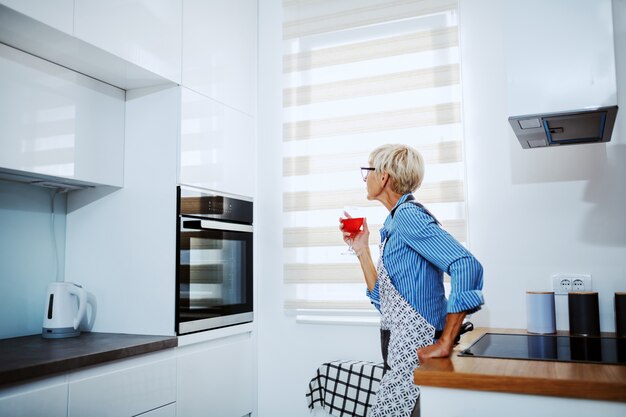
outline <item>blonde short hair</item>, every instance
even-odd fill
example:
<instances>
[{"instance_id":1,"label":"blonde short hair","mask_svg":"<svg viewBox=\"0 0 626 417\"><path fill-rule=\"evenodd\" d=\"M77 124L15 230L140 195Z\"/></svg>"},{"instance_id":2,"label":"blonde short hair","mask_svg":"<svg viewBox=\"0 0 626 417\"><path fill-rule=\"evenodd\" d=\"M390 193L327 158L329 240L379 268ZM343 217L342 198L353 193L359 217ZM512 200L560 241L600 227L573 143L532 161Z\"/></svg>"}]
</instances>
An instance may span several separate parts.
<instances>
[{"instance_id":1,"label":"blonde short hair","mask_svg":"<svg viewBox=\"0 0 626 417\"><path fill-rule=\"evenodd\" d=\"M423 158L417 150L407 145L399 144L386 144L375 149L370 153L369 160L370 165L375 168L375 172L380 173L387 172L390 177L392 191L402 195L413 192L421 185L424 175L424 165Z\"/></svg>"}]
</instances>

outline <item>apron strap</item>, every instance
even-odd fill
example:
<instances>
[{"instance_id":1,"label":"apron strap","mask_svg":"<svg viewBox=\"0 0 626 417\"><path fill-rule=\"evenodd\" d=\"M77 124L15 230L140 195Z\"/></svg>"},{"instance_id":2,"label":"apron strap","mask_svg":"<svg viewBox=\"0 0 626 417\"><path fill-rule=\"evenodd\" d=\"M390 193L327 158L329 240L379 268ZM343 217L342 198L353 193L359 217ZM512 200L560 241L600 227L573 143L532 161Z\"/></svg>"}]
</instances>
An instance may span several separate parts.
<instances>
[{"instance_id":1,"label":"apron strap","mask_svg":"<svg viewBox=\"0 0 626 417\"><path fill-rule=\"evenodd\" d=\"M426 212L437 224L437 225L441 226L441 224L433 214L424 206L421 203L417 202L413 194L409 194L406 199L402 204L409 202L410 202L416 205ZM393 217L395 212L400 205L397 205L391 212L391 217Z\"/></svg>"}]
</instances>

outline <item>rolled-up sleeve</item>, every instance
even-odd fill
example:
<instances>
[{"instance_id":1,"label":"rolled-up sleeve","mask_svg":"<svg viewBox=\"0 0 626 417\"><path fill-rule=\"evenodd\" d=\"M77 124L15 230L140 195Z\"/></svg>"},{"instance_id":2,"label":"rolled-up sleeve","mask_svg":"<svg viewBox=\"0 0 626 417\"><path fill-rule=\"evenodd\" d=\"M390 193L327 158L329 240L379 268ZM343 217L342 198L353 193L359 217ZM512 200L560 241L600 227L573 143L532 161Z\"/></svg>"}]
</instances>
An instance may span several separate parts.
<instances>
[{"instance_id":1,"label":"rolled-up sleeve","mask_svg":"<svg viewBox=\"0 0 626 417\"><path fill-rule=\"evenodd\" d=\"M472 256L468 256L459 259L453 262L448 269L448 273L451 277L451 291L448 298L447 311L449 313L467 312L469 314L473 313L479 310L484 302L482 291L483 281L483 269L480 263Z\"/></svg>"},{"instance_id":2,"label":"rolled-up sleeve","mask_svg":"<svg viewBox=\"0 0 626 417\"><path fill-rule=\"evenodd\" d=\"M378 280L377 280L374 287L371 292L367 287L366 292L366 293L369 298L371 302L375 307L376 309L380 311L380 304L379 285Z\"/></svg>"}]
</instances>

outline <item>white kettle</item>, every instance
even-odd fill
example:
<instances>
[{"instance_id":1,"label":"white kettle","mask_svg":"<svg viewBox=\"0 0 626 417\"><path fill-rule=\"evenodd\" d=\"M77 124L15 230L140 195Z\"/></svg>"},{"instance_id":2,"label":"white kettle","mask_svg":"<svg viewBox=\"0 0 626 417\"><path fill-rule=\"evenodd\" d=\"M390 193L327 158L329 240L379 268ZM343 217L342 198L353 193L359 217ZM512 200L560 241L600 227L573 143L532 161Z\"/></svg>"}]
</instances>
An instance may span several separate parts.
<instances>
[{"instance_id":1,"label":"white kettle","mask_svg":"<svg viewBox=\"0 0 626 417\"><path fill-rule=\"evenodd\" d=\"M87 292L79 285L69 282L53 282L48 285L42 329L42 336L45 338L60 338L75 337L80 335L79 326L86 313L87 301Z\"/></svg>"}]
</instances>

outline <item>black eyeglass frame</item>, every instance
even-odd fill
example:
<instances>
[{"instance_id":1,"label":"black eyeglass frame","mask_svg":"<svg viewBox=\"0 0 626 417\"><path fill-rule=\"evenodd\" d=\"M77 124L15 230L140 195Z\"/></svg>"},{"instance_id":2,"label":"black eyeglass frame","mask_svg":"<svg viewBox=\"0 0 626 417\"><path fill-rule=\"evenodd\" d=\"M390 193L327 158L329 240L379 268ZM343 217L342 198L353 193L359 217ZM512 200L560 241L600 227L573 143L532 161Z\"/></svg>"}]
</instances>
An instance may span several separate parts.
<instances>
[{"instance_id":1,"label":"black eyeglass frame","mask_svg":"<svg viewBox=\"0 0 626 417\"><path fill-rule=\"evenodd\" d=\"M368 174L369 176L370 171L375 171L375 168L371 167L360 167L361 171L361 174L364 182L368 181L367 180Z\"/></svg>"}]
</instances>

